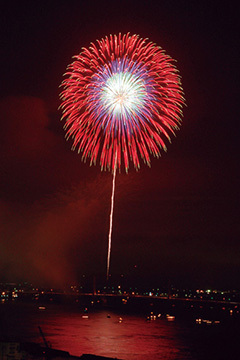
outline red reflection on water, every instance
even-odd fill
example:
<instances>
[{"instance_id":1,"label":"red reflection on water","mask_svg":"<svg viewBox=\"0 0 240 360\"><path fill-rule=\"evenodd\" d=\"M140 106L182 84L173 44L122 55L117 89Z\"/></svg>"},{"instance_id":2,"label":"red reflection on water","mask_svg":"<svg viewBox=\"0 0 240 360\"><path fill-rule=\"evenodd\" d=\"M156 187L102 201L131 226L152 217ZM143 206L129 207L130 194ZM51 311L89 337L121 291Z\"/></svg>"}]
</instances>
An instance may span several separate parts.
<instances>
[{"instance_id":1,"label":"red reflection on water","mask_svg":"<svg viewBox=\"0 0 240 360\"><path fill-rule=\"evenodd\" d=\"M72 315L59 314L54 318L46 318L42 324L45 333L54 348L68 351L73 355L80 355L84 353L90 353L104 356L115 357L122 359L133 360L164 359L173 360L178 359L183 347L177 337L176 328L176 324L169 324L166 319L147 322L144 317L130 316L132 315L125 316L114 313L110 313L110 318L107 312L102 311L97 313L90 313L88 319L83 319L80 313L70 314ZM119 317L122 317L122 322L119 322Z\"/></svg>"},{"instance_id":2,"label":"red reflection on water","mask_svg":"<svg viewBox=\"0 0 240 360\"><path fill-rule=\"evenodd\" d=\"M84 353L88 353L116 358L126 360L148 360L152 359L171 360L185 360L190 358L189 350L185 348L178 336L182 330L177 322L168 322L167 319L159 319L147 322L143 316L124 315L102 311L90 313L88 319L82 317L81 311L77 309L65 309L60 306L48 305L44 311L38 309L38 307L29 307L22 311L10 312L8 316L9 333L23 341L32 341L40 343L44 345L38 330L38 326L40 326L47 340L53 348L61 350L67 351L72 355L80 356ZM118 322L121 316L123 322Z\"/></svg>"}]
</instances>

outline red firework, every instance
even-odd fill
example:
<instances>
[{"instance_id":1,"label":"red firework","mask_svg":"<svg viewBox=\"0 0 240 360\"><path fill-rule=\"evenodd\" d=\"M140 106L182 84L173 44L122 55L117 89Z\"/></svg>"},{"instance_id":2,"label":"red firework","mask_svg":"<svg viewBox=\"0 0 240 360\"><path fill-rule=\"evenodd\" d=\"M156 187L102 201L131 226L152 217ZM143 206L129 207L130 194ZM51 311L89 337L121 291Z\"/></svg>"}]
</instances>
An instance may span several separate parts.
<instances>
[{"instance_id":1,"label":"red firework","mask_svg":"<svg viewBox=\"0 0 240 360\"><path fill-rule=\"evenodd\" d=\"M161 149L166 150L165 140L170 141L170 135L175 133L181 123L182 111L181 111L184 100L180 77L172 59L158 46L147 40L128 33L127 35L111 35L102 40L98 40L88 48L83 48L81 53L75 56L74 62L68 66L67 77L63 82L64 89L61 94L63 114L62 118L66 119L65 128L67 132L67 138L73 137L73 149L77 148L81 152L83 160L90 159L90 164L96 164L98 157L102 169L114 170L121 167L122 162L127 173L130 160L137 170L140 166L140 157L146 164L150 165L150 155L159 157Z\"/></svg>"}]
</instances>

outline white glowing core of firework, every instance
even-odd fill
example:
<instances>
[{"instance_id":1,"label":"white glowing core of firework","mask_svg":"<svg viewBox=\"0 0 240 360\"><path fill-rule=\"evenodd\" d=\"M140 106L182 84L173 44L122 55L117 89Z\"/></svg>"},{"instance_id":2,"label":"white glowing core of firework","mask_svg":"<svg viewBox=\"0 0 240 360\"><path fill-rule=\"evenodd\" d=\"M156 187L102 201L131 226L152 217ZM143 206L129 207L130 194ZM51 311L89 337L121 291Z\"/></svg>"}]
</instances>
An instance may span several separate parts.
<instances>
[{"instance_id":1,"label":"white glowing core of firework","mask_svg":"<svg viewBox=\"0 0 240 360\"><path fill-rule=\"evenodd\" d=\"M101 97L105 107L115 115L123 114L128 115L126 114L132 113L143 106L143 100L146 92L143 80L135 75L129 72L119 72L121 73L116 73L109 77L102 89L102 93Z\"/></svg>"}]
</instances>

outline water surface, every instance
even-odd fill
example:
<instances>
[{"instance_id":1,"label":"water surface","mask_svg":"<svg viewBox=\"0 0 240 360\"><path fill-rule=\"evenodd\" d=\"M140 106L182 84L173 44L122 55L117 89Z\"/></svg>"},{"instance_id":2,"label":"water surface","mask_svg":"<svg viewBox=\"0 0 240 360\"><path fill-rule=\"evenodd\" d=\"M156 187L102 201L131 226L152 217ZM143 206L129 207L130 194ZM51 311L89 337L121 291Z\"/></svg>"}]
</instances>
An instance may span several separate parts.
<instances>
[{"instance_id":1,"label":"water surface","mask_svg":"<svg viewBox=\"0 0 240 360\"><path fill-rule=\"evenodd\" d=\"M39 332L38 326L40 326L47 340L53 348L67 351L72 355L80 356L84 353L90 353L98 355L113 357L125 360L200 360L212 359L216 360L227 359L236 360L238 351L239 329L230 328L222 325L216 326L197 326L194 321L182 318L170 322L163 316L152 321L147 321L143 315L131 314L123 314L119 312L104 310L89 310L87 318L83 318L84 313L81 307L51 304L45 305L45 310L39 310L39 304L31 303L27 304L15 303L0 304L0 338L22 341L31 341L44 344ZM124 320L119 321L120 317Z\"/></svg>"}]
</instances>

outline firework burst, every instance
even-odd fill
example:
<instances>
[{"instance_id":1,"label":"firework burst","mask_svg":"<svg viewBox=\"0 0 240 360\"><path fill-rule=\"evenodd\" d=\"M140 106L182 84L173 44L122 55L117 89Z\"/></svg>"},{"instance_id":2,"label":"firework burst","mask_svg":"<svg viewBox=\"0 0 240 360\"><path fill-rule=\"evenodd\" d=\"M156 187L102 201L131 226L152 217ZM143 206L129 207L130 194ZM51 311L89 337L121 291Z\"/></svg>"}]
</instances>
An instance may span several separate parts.
<instances>
[{"instance_id":1,"label":"firework burst","mask_svg":"<svg viewBox=\"0 0 240 360\"><path fill-rule=\"evenodd\" d=\"M109 276L115 185L116 171L121 169L122 163L127 173L131 160L136 170L140 167L140 157L150 167L150 154L158 158L162 149L166 151L166 140L170 141L170 135L175 133L181 122L182 113L181 109L184 101L180 78L171 58L159 47L146 39L128 33L127 35L114 35L91 44L89 49L83 48L81 53L75 57L74 62L69 66L66 74L67 78L63 81L64 90L61 94L63 114L62 118L66 120L65 127L67 134L67 138L73 137L73 149L77 148L81 152L83 160L90 159L90 164L96 164L98 157L102 169L113 171L111 205L108 244L107 267L107 280Z\"/></svg>"},{"instance_id":2,"label":"firework burst","mask_svg":"<svg viewBox=\"0 0 240 360\"><path fill-rule=\"evenodd\" d=\"M62 118L66 120L65 127L67 134L67 138L73 137L73 148L82 153L82 158L85 162L89 158L90 164L96 164L99 158L101 168L113 171L116 167L120 170L122 165L128 171L131 161L137 170L140 166L140 157L150 167L150 156L159 157L161 150L166 151L166 140L170 142L170 134L174 135L181 122L182 113L181 109L184 102L183 93L179 74L171 59L162 49L146 39L142 39L137 35L123 35L119 34L97 41L88 48L83 48L80 54L75 56L73 63L69 66L66 74L67 78L61 83L64 88L61 94L63 114Z\"/></svg>"}]
</instances>

